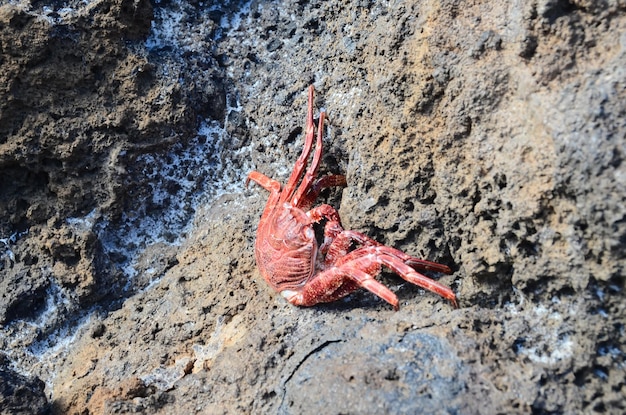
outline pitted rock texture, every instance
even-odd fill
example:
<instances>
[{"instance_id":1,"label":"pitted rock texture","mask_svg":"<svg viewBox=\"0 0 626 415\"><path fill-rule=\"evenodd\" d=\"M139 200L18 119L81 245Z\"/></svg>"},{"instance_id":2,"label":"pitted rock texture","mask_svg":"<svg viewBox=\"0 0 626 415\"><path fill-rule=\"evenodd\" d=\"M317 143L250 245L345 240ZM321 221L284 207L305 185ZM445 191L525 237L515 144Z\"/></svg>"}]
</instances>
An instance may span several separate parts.
<instances>
[{"instance_id":1,"label":"pitted rock texture","mask_svg":"<svg viewBox=\"0 0 626 415\"><path fill-rule=\"evenodd\" d=\"M619 0L591 1L539 0L531 2L446 1L396 2L343 1L159 2L103 0L89 2L11 4L0 6L1 89L0 106L0 310L2 369L19 370L24 383L41 378L52 413L121 413L356 413L623 413L626 382L624 274L626 255L626 3ZM265 284L254 265L253 238L268 192L253 184L244 189L245 176L252 168L284 183L302 149L307 86L316 86L316 107L328 113L321 173L346 174L348 187L324 192L320 199L338 208L344 225L419 257L451 265L455 273L439 278L459 295L459 309L385 271L380 277L400 298L399 312L364 290L339 302L304 309L291 306Z\"/></svg>"}]
</instances>

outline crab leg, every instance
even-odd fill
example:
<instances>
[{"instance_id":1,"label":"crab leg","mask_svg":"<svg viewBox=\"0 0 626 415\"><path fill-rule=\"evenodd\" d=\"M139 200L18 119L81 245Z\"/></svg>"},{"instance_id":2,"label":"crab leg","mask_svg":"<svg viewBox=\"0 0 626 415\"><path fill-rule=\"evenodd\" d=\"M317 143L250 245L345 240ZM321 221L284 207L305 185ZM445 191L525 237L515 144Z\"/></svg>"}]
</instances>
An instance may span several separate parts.
<instances>
[{"instance_id":1,"label":"crab leg","mask_svg":"<svg viewBox=\"0 0 626 415\"><path fill-rule=\"evenodd\" d=\"M325 111L320 112L320 113L316 146L312 162L307 171L297 191L292 200L292 204L295 206L300 206L300 199L307 193L308 193L312 185L313 180L315 180L321 159L322 149L323 129L323 125L325 117Z\"/></svg>"},{"instance_id":2,"label":"crab leg","mask_svg":"<svg viewBox=\"0 0 626 415\"><path fill-rule=\"evenodd\" d=\"M405 280L413 284L435 293L450 301L455 308L459 308L454 292L448 287L415 271L412 267L406 264L404 258L398 255L398 252L404 256L413 258L393 248L382 245L377 246L366 246L351 252L339 260L335 265L342 268L346 267L350 268L367 269L374 263L386 266ZM447 268L442 265L425 261L432 264Z\"/></svg>"},{"instance_id":3,"label":"crab leg","mask_svg":"<svg viewBox=\"0 0 626 415\"><path fill-rule=\"evenodd\" d=\"M314 88L311 84L309 88L307 117L305 131L305 144L302 152L296 162L293 170L284 188L279 200L282 203L291 200L297 184L301 178L304 170L306 168L308 159L312 148L315 131L313 116L313 106Z\"/></svg>"},{"instance_id":4,"label":"crab leg","mask_svg":"<svg viewBox=\"0 0 626 415\"><path fill-rule=\"evenodd\" d=\"M451 274L450 268L445 265L413 257L397 249L391 247L385 246L371 238L359 232L348 230L344 230L339 233L329 248L325 261L328 265L343 261L348 254L348 250L354 241L364 247L373 246L377 246L388 254L399 259L399 260L413 268L423 270L433 271Z\"/></svg>"},{"instance_id":5,"label":"crab leg","mask_svg":"<svg viewBox=\"0 0 626 415\"><path fill-rule=\"evenodd\" d=\"M280 293L293 304L307 306L322 302L330 302L343 297L354 291L359 287L367 289L393 306L398 311L398 300L394 293L373 278L380 272L383 265L389 268L407 281L437 294L450 301L454 307L458 308L456 297L451 289L417 272L398 258L386 252L385 246L368 246L352 252L345 257L346 261L316 275L303 286L296 290L284 290Z\"/></svg>"},{"instance_id":6,"label":"crab leg","mask_svg":"<svg viewBox=\"0 0 626 415\"><path fill-rule=\"evenodd\" d=\"M456 296L452 290L448 287L417 272L412 268L396 258L387 255L383 255L377 258L382 264L388 267L407 281L413 284L421 287L436 294L448 300L454 308L458 308Z\"/></svg>"},{"instance_id":7,"label":"crab leg","mask_svg":"<svg viewBox=\"0 0 626 415\"><path fill-rule=\"evenodd\" d=\"M245 184L246 188L250 180L254 181L262 187L270 192L270 196L267 203L261 218L262 221L267 217L275 206L277 202L280 197L280 192L281 186L280 182L272 179L256 171L251 171L247 177Z\"/></svg>"},{"instance_id":8,"label":"crab leg","mask_svg":"<svg viewBox=\"0 0 626 415\"><path fill-rule=\"evenodd\" d=\"M341 175L330 175L317 179L304 195L298 202L298 207L304 210L308 210L313 204L319 195L319 194L324 188L333 187L345 187L347 184L345 176Z\"/></svg>"},{"instance_id":9,"label":"crab leg","mask_svg":"<svg viewBox=\"0 0 626 415\"><path fill-rule=\"evenodd\" d=\"M344 268L335 267L317 275L298 290L285 290L281 291L281 295L294 305L303 306L311 306L320 303L324 303L331 302L344 297L353 292L360 287L364 288L391 304L395 310L398 310L398 300L396 296L392 291L371 276L377 274L380 268L378 265L378 269L372 269L365 271L358 269L352 269L348 270Z\"/></svg>"},{"instance_id":10,"label":"crab leg","mask_svg":"<svg viewBox=\"0 0 626 415\"><path fill-rule=\"evenodd\" d=\"M334 229L335 237L329 245L327 251L325 258L325 263L326 267L334 265L347 255L349 250L354 242L362 246L379 246L383 245L363 234L356 232L342 229L338 232L339 229Z\"/></svg>"}]
</instances>

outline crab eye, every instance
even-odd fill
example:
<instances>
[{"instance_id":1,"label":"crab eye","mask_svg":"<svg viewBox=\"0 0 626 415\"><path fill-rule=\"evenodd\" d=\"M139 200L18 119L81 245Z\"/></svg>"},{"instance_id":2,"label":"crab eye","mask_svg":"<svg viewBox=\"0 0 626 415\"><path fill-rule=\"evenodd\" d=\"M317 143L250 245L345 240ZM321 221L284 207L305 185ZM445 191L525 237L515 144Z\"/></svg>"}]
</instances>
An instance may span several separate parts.
<instances>
[{"instance_id":1,"label":"crab eye","mask_svg":"<svg viewBox=\"0 0 626 415\"><path fill-rule=\"evenodd\" d=\"M315 234L312 228L310 227L306 227L303 229L303 233L306 239L311 240L312 240L315 238Z\"/></svg>"}]
</instances>

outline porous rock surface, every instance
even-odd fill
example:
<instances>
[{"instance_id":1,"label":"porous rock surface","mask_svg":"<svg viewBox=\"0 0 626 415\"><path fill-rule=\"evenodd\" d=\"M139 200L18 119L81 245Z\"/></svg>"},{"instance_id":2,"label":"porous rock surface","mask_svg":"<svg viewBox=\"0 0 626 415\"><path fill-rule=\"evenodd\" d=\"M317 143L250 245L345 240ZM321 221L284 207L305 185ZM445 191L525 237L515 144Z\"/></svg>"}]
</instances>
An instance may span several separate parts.
<instances>
[{"instance_id":1,"label":"porous rock surface","mask_svg":"<svg viewBox=\"0 0 626 415\"><path fill-rule=\"evenodd\" d=\"M623 413L626 388L624 272L626 248L626 5L622 0L541 0L526 2L456 1L228 2L97 0L89 2L13 2L0 6L0 371L37 397L43 380L49 413L171 413ZM459 309L387 272L380 277L400 298L399 312L364 290L335 303L296 309L270 290L255 268L253 238L268 192L255 185L242 186L251 168L284 182L301 150L307 86L317 89L315 104L328 112L322 173L346 174L348 186L321 195L338 209L344 225L411 254L452 266L454 274L435 277L458 293Z\"/></svg>"}]
</instances>

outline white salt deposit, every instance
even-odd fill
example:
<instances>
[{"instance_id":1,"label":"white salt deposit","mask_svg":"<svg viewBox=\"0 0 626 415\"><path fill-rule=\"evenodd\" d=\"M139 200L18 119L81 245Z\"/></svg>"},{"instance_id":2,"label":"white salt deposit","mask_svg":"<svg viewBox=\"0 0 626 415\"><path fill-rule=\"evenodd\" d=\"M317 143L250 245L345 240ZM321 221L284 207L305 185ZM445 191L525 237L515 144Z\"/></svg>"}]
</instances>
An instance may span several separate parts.
<instances>
[{"instance_id":1,"label":"white salt deposit","mask_svg":"<svg viewBox=\"0 0 626 415\"><path fill-rule=\"evenodd\" d=\"M83 217L66 218L67 225L79 232L91 231L97 234L106 253L120 259L118 263L128 281L125 289L132 293L133 281L137 274L136 261L148 246L158 243L179 245L189 233L194 215L199 206L209 204L224 193L243 193L245 177L251 166L234 166L227 157L221 157L221 149L228 138L227 130L229 113L241 110L235 99L228 97L226 118L221 122L206 120L200 125L196 137L188 142L175 144L167 154L146 154L139 157L137 164L146 166L133 181L147 184L149 197L144 200L137 199L122 215L121 225L112 225L97 208ZM5 339L0 350L10 358L15 369L24 374L36 374L50 386L54 378L53 365L70 352L73 341L91 319L96 309L77 311L78 306L71 294L53 282L46 294L46 304L36 318L30 321L17 320L6 326L0 328L0 336ZM196 51L198 36L208 36L209 25L190 25L186 23L187 13L180 1L175 0L163 8L156 2L154 23L145 45L150 52L162 50L180 60L185 51ZM222 36L231 30L238 30L249 14L250 2L246 2L239 10L223 16L219 30L214 32L214 36ZM0 260L12 267L16 257L11 248L22 234L16 233L0 240ZM40 17L57 24L67 17L85 11L68 7L57 10L45 7ZM179 365L164 372L153 374L153 380L175 378L180 374ZM235 151L236 156L251 150L248 146ZM13 4L21 4L29 9L29 2L12 1ZM60 328L50 331L60 321L66 321ZM80 4L86 8L96 2L85 2ZM219 5L231 5L228 1ZM52 282L52 271L48 270ZM49 333L42 336L37 333Z\"/></svg>"}]
</instances>

